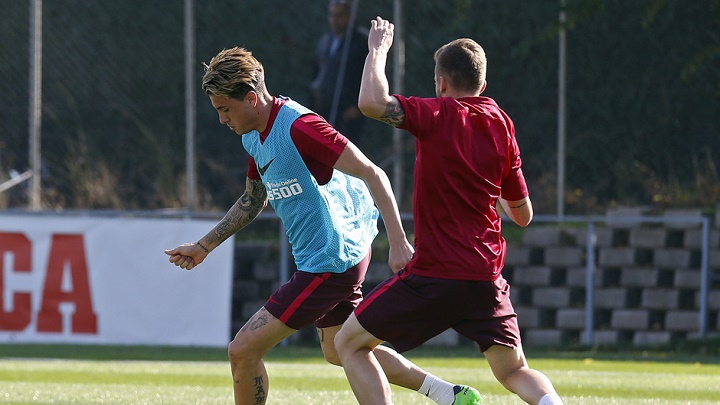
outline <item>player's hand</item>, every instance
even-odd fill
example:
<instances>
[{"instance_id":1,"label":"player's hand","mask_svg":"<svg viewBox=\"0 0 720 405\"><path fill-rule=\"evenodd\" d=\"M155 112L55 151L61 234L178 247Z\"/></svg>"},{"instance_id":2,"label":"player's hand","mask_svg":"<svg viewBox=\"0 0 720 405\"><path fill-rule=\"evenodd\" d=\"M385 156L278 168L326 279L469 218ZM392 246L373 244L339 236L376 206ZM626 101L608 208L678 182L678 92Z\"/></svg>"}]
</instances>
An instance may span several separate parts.
<instances>
[{"instance_id":1,"label":"player's hand","mask_svg":"<svg viewBox=\"0 0 720 405\"><path fill-rule=\"evenodd\" d=\"M208 254L196 243L185 243L173 249L169 249L164 251L169 256L169 261L179 267L188 270L190 270L204 261Z\"/></svg>"},{"instance_id":2,"label":"player's hand","mask_svg":"<svg viewBox=\"0 0 720 405\"><path fill-rule=\"evenodd\" d=\"M414 249L412 245L406 239L397 246L390 245L389 256L388 262L393 273L396 273L403 269L412 258L414 253Z\"/></svg>"},{"instance_id":3,"label":"player's hand","mask_svg":"<svg viewBox=\"0 0 720 405\"><path fill-rule=\"evenodd\" d=\"M374 50L382 51L387 53L392 45L394 34L394 24L378 16L373 20L371 22L371 28L368 35L368 46L371 51Z\"/></svg>"}]
</instances>

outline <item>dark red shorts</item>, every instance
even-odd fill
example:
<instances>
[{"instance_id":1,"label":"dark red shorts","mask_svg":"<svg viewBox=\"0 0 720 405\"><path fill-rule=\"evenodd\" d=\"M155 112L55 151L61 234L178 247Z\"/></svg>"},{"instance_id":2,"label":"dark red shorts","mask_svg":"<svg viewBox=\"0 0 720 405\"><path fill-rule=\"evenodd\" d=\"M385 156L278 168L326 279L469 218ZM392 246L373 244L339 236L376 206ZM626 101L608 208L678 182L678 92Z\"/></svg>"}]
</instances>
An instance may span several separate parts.
<instances>
[{"instance_id":1,"label":"dark red shorts","mask_svg":"<svg viewBox=\"0 0 720 405\"><path fill-rule=\"evenodd\" d=\"M481 351L486 351L491 345L502 345L514 348L519 346L521 340L515 311L510 300L510 286L502 276L494 282L440 279L409 274L403 270L374 289L356 309L355 314L362 326L374 336L388 342L400 353L414 348L446 330L451 328L467 338L477 343Z\"/></svg>"},{"instance_id":2,"label":"dark red shorts","mask_svg":"<svg viewBox=\"0 0 720 405\"><path fill-rule=\"evenodd\" d=\"M264 306L266 310L289 327L298 330L313 324L319 328L341 325L349 316L363 298L361 288L372 255L368 254L360 263L342 273L313 273L302 271L296 271L288 282L281 286L268 300Z\"/></svg>"}]
</instances>

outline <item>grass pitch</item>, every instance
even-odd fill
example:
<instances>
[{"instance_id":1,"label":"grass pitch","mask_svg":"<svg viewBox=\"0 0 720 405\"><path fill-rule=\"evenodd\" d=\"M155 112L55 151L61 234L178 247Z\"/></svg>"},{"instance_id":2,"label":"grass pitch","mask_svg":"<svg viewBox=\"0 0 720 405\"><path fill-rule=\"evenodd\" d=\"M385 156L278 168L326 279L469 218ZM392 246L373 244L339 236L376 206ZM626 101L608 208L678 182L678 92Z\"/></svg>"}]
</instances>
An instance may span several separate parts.
<instances>
[{"instance_id":1,"label":"grass pitch","mask_svg":"<svg viewBox=\"0 0 720 405\"><path fill-rule=\"evenodd\" d=\"M133 404L232 404L231 378L224 351L219 349L117 348L80 346L0 345L0 404ZM720 400L720 358L685 358L676 356L615 354L611 356L594 353L529 353L530 365L548 375L567 404L718 404ZM280 405L319 404L343 405L356 403L342 370L323 361L318 348L276 348L266 360L270 380L268 404ZM474 386L482 392L487 404L522 404L520 400L502 388L494 378L485 360L472 349L424 350L420 349L408 353L408 357L424 368L447 380ZM431 405L435 403L417 393L398 388L393 391L396 405L410 404Z\"/></svg>"}]
</instances>

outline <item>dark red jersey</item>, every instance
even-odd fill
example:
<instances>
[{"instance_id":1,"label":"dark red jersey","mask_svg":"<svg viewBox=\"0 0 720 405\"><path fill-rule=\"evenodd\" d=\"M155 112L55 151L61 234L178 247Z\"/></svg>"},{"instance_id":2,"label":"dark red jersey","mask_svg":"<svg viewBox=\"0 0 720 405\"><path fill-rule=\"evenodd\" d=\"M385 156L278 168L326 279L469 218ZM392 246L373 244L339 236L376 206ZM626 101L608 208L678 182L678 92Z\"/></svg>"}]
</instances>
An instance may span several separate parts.
<instances>
[{"instance_id":1,"label":"dark red jersey","mask_svg":"<svg viewBox=\"0 0 720 405\"><path fill-rule=\"evenodd\" d=\"M499 197L510 201L519 200L529 195L521 167L521 160L512 119L489 97L452 98L420 98L395 95L404 107L405 119L400 128L407 130L416 137L416 152L413 205L416 253L406 269L413 274L438 278L493 281L498 278L504 264L506 243L501 234L501 221L495 205Z\"/></svg>"}]
</instances>

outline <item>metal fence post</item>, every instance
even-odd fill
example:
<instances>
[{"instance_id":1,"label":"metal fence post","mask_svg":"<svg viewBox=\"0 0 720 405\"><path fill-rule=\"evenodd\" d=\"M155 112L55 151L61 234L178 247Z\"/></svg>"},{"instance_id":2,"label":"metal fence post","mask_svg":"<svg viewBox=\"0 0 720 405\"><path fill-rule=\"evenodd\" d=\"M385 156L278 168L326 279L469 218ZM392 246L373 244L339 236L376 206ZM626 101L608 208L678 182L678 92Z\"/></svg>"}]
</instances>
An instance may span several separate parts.
<instances>
[{"instance_id":1,"label":"metal fence post","mask_svg":"<svg viewBox=\"0 0 720 405\"><path fill-rule=\"evenodd\" d=\"M41 138L42 108L42 58L43 54L42 19L43 4L42 0L34 0L31 4L31 24L30 87L29 101L30 105L29 124L29 158L32 176L30 180L29 195L30 207L31 211L40 211L42 207L41 190L42 185L41 180L42 155Z\"/></svg>"},{"instance_id":2,"label":"metal fence post","mask_svg":"<svg viewBox=\"0 0 720 405\"><path fill-rule=\"evenodd\" d=\"M700 304L699 325L699 338L705 338L707 333L708 307L710 279L709 264L710 226L710 220L706 217L702 217L702 241L701 264Z\"/></svg>"},{"instance_id":3,"label":"metal fence post","mask_svg":"<svg viewBox=\"0 0 720 405\"><path fill-rule=\"evenodd\" d=\"M594 345L594 283L595 261L595 255L596 235L594 222L590 221L587 228L586 255L586 305L585 328L585 337L583 343L587 345Z\"/></svg>"}]
</instances>

